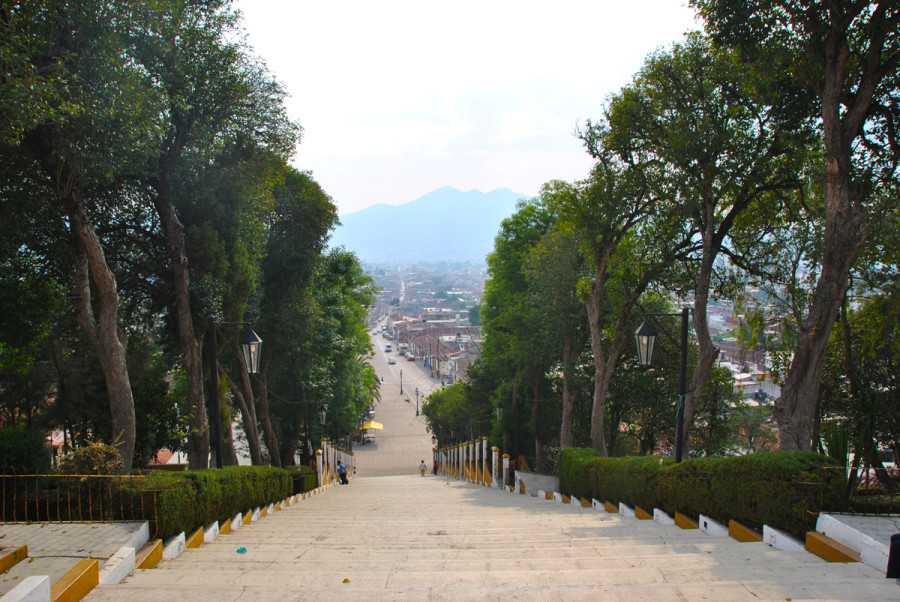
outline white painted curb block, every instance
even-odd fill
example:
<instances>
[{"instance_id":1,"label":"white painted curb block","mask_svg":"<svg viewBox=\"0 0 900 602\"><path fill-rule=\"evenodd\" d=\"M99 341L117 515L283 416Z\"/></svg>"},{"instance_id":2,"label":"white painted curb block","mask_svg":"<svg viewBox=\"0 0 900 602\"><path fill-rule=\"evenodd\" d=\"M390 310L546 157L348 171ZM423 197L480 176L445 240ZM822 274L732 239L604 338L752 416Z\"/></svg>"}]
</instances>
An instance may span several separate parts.
<instances>
[{"instance_id":1,"label":"white painted curb block","mask_svg":"<svg viewBox=\"0 0 900 602\"><path fill-rule=\"evenodd\" d=\"M605 504L595 498L592 498L591 504L593 509L597 511L604 511L605 513Z\"/></svg>"},{"instance_id":2,"label":"white painted curb block","mask_svg":"<svg viewBox=\"0 0 900 602\"><path fill-rule=\"evenodd\" d=\"M716 537L725 537L729 536L729 529L721 523L711 518L701 514L698 522L700 529L708 535Z\"/></svg>"},{"instance_id":3,"label":"white painted curb block","mask_svg":"<svg viewBox=\"0 0 900 602\"><path fill-rule=\"evenodd\" d=\"M186 550L186 536L184 532L172 537L164 543L163 554L163 559L174 559L181 555Z\"/></svg>"},{"instance_id":4,"label":"white painted curb block","mask_svg":"<svg viewBox=\"0 0 900 602\"><path fill-rule=\"evenodd\" d=\"M825 535L833 539L857 552L861 551L862 544L864 539L871 539L855 529L844 524L829 514L820 514L816 523L816 531Z\"/></svg>"},{"instance_id":5,"label":"white painted curb block","mask_svg":"<svg viewBox=\"0 0 900 602\"><path fill-rule=\"evenodd\" d=\"M273 502L272 504L271 502L267 507L267 514L271 514L272 513L275 511Z\"/></svg>"},{"instance_id":6,"label":"white painted curb block","mask_svg":"<svg viewBox=\"0 0 900 602\"><path fill-rule=\"evenodd\" d=\"M562 494L558 492L554 492L553 495L553 501L556 502L561 503L563 502L562 495Z\"/></svg>"},{"instance_id":7,"label":"white painted curb block","mask_svg":"<svg viewBox=\"0 0 900 602\"><path fill-rule=\"evenodd\" d=\"M572 505L581 506L581 499L576 496L570 496L570 502L568 502Z\"/></svg>"},{"instance_id":8,"label":"white painted curb block","mask_svg":"<svg viewBox=\"0 0 900 602\"><path fill-rule=\"evenodd\" d=\"M50 577L45 575L39 576L31 576L27 577L19 584L0 599L4 602L46 602L50 600L51 594Z\"/></svg>"},{"instance_id":9,"label":"white painted curb block","mask_svg":"<svg viewBox=\"0 0 900 602\"><path fill-rule=\"evenodd\" d=\"M215 541L218 537L220 533L220 530L218 521L214 521L213 523L208 526L204 529L204 542L209 543Z\"/></svg>"},{"instance_id":10,"label":"white painted curb block","mask_svg":"<svg viewBox=\"0 0 900 602\"><path fill-rule=\"evenodd\" d=\"M99 572L99 584L119 584L131 573L135 570L135 547L123 546L111 557L107 561Z\"/></svg>"},{"instance_id":11,"label":"white painted curb block","mask_svg":"<svg viewBox=\"0 0 900 602\"><path fill-rule=\"evenodd\" d=\"M805 546L789 535L777 529L770 527L767 525L763 525L763 541L776 549L787 551L805 551Z\"/></svg>"},{"instance_id":12,"label":"white painted curb block","mask_svg":"<svg viewBox=\"0 0 900 602\"><path fill-rule=\"evenodd\" d=\"M255 522L259 520L260 519L261 509L258 507L252 511L251 522Z\"/></svg>"},{"instance_id":13,"label":"white painted curb block","mask_svg":"<svg viewBox=\"0 0 900 602\"><path fill-rule=\"evenodd\" d=\"M674 525L675 523L674 518L671 517L662 510L658 508L654 508L653 513L653 517L654 521L662 525Z\"/></svg>"},{"instance_id":14,"label":"white painted curb block","mask_svg":"<svg viewBox=\"0 0 900 602\"><path fill-rule=\"evenodd\" d=\"M149 523L145 521L140 527L123 545L123 547L131 547L139 551L149 540Z\"/></svg>"},{"instance_id":15,"label":"white painted curb block","mask_svg":"<svg viewBox=\"0 0 900 602\"><path fill-rule=\"evenodd\" d=\"M239 512L234 517L231 522L231 530L236 531L240 529L243 523L243 516L241 512Z\"/></svg>"},{"instance_id":16,"label":"white painted curb block","mask_svg":"<svg viewBox=\"0 0 900 602\"><path fill-rule=\"evenodd\" d=\"M622 516L634 518L635 516L635 511L631 508L622 502L619 502L619 512Z\"/></svg>"},{"instance_id":17,"label":"white painted curb block","mask_svg":"<svg viewBox=\"0 0 900 602\"><path fill-rule=\"evenodd\" d=\"M870 542L863 542L860 552L860 557L862 562L886 575L889 555L889 547L869 537Z\"/></svg>"}]
</instances>

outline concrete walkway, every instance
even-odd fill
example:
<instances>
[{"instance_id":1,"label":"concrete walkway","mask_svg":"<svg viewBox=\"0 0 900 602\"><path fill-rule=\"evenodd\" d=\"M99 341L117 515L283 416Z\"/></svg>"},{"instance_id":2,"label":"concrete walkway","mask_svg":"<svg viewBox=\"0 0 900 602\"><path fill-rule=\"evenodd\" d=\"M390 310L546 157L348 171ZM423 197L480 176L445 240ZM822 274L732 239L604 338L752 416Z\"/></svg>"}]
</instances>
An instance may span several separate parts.
<instances>
[{"instance_id":1,"label":"concrete walkway","mask_svg":"<svg viewBox=\"0 0 900 602\"><path fill-rule=\"evenodd\" d=\"M762 543L746 543L570 505L566 505L437 477L402 476L361 478L302 501L149 570L139 570L121 584L99 586L86 599L95 601L256 600L486 600L530 599L571 600L823 600L900 600L900 586L864 564L830 564L808 553L778 551Z\"/></svg>"}]
</instances>

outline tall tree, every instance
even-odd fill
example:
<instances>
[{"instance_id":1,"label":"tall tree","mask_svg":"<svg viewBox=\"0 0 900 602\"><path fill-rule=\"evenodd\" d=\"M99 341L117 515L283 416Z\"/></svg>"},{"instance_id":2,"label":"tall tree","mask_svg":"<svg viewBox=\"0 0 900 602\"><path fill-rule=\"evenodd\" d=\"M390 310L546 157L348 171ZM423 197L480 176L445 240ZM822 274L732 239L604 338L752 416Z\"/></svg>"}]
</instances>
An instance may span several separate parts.
<instances>
[{"instance_id":1,"label":"tall tree","mask_svg":"<svg viewBox=\"0 0 900 602\"><path fill-rule=\"evenodd\" d=\"M189 461L192 468L202 468L208 464L209 441L204 393L201 352L203 327L197 330L192 312L190 266L179 205L189 200L178 196L177 170L187 152L208 153L215 150L223 137L243 136L253 144L266 147L272 153L286 156L293 148L296 132L285 116L282 101L284 93L276 82L237 45L228 40L238 18L227 0L202 1L190 0L173 5L145 4L147 27L133 29L132 33L139 60L163 97L166 109L160 113L160 151L149 164L151 184L155 194L153 201L165 235L170 263L178 341L187 378L192 420L188 448Z\"/></svg>"},{"instance_id":2,"label":"tall tree","mask_svg":"<svg viewBox=\"0 0 900 602\"><path fill-rule=\"evenodd\" d=\"M872 151L885 158L888 169L896 168L897 78L900 57L900 8L893 2L834 0L819 3L809 0L695 0L711 34L720 43L740 49L745 60L763 73L773 74L768 89L780 103L783 112L815 123L820 129L825 147L823 185L825 212L824 238L815 289L807 312L801 324L789 372L786 377L775 410L782 449L811 449L824 358L829 338L848 287L850 270L866 237L867 185L853 175L870 173L859 161L871 158Z\"/></svg>"},{"instance_id":3,"label":"tall tree","mask_svg":"<svg viewBox=\"0 0 900 602\"><path fill-rule=\"evenodd\" d=\"M133 16L131 3L86 2L77 4L38 2L5 7L2 20L4 33L0 59L12 67L12 76L3 87L22 103L11 110L2 127L4 138L23 151L44 172L45 197L58 203L70 231L72 250L73 295L78 321L96 353L105 378L113 427L113 440L123 458L124 471L130 470L135 440L134 404L126 363L127 336L118 316L120 297L115 276L96 224L114 220L117 209L131 202L121 183L134 175L153 143L148 131L158 107L143 87L141 70L123 56L130 56L123 29ZM34 86L34 98L23 98L20 93L26 87ZM23 62L31 62L33 70L22 69Z\"/></svg>"}]
</instances>

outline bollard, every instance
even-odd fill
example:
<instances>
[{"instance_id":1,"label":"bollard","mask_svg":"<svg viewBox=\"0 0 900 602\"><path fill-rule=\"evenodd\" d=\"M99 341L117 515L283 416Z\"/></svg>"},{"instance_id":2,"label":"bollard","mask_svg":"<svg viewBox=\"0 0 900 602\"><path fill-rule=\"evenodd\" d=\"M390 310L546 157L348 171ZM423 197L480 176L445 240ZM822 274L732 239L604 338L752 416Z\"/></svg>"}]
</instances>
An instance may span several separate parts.
<instances>
[{"instance_id":1,"label":"bollard","mask_svg":"<svg viewBox=\"0 0 900 602\"><path fill-rule=\"evenodd\" d=\"M886 574L886 578L900 579L900 534L895 534L891 536L888 560Z\"/></svg>"}]
</instances>

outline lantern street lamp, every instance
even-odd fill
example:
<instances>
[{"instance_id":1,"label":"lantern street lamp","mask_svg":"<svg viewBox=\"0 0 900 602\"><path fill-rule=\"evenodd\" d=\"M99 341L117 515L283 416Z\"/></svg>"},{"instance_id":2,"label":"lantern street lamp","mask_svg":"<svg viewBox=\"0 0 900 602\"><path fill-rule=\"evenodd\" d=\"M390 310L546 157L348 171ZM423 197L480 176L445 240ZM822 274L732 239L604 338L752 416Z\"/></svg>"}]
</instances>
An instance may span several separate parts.
<instances>
[{"instance_id":1,"label":"lantern street lamp","mask_svg":"<svg viewBox=\"0 0 900 602\"><path fill-rule=\"evenodd\" d=\"M497 417L498 422L502 421L503 414L504 410L504 405L503 407L502 401L498 401L498 402L495 407L496 419Z\"/></svg>"},{"instance_id":2,"label":"lantern street lamp","mask_svg":"<svg viewBox=\"0 0 900 602\"><path fill-rule=\"evenodd\" d=\"M690 308L684 307L680 313L658 313L648 314L648 316L657 316L680 317L681 321L679 381L678 403L676 417L675 454L676 464L682 460L682 450L684 434L684 407L686 392L686 375L688 328ZM653 349L657 331L645 320L635 333L639 362L641 367L650 367Z\"/></svg>"},{"instance_id":3,"label":"lantern street lamp","mask_svg":"<svg viewBox=\"0 0 900 602\"><path fill-rule=\"evenodd\" d=\"M319 417L321 426L324 428L326 423L327 409L327 404L322 404L319 409Z\"/></svg>"},{"instance_id":4,"label":"lantern street lamp","mask_svg":"<svg viewBox=\"0 0 900 602\"><path fill-rule=\"evenodd\" d=\"M259 370L259 361L261 354L261 338L253 331L249 322L219 322L215 316L208 316L208 336L209 342L210 385L209 396L213 425L213 432L214 438L213 447L216 459L216 468L222 468L222 435L220 406L221 402L219 388L217 358L218 354L217 341L217 325L242 325L247 327L240 341L241 351L248 374L257 374Z\"/></svg>"}]
</instances>

